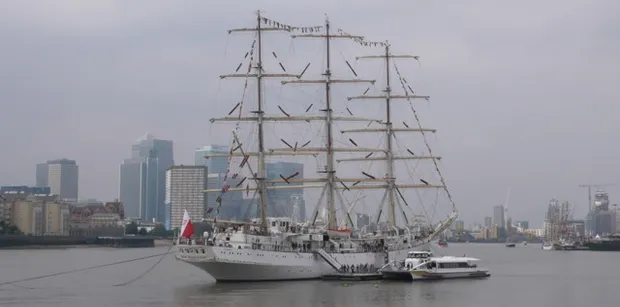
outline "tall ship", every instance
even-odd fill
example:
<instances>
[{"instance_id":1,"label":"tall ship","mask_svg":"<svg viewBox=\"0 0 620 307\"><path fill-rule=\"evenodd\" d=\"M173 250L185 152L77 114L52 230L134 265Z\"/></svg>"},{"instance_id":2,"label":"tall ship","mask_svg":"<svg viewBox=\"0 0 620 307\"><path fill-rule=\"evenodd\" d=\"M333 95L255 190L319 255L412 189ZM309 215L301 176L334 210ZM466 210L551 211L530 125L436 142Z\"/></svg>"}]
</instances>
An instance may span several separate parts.
<instances>
[{"instance_id":1,"label":"tall ship","mask_svg":"<svg viewBox=\"0 0 620 307\"><path fill-rule=\"evenodd\" d=\"M573 212L569 203L565 202L560 203L557 199L552 199L549 204L545 222L545 235L542 248L545 250L573 250L578 248L577 239L577 235L573 228Z\"/></svg>"},{"instance_id":2,"label":"tall ship","mask_svg":"<svg viewBox=\"0 0 620 307\"><path fill-rule=\"evenodd\" d=\"M266 18L258 11L255 27L229 30L229 32L252 32L255 38L245 56L247 62L239 64L234 73L220 76L221 79L240 78L245 81L243 101L231 104L228 116L210 119L212 123L225 121L235 123L231 133L230 150L227 154L211 154L207 158L228 157L228 168L222 189L204 191L221 193L212 219L213 231L204 235L204 243L180 237L175 258L204 270L217 281L264 281L314 279L330 273L358 268L377 269L391 261L405 258L411 249L427 250L432 240L444 231L456 220L458 213L440 171L438 161L442 158L433 155L427 137L437 131L422 126L412 101L430 97L416 94L401 73L394 59L418 59L417 55L394 55L388 42L372 42L332 27L327 17L323 25L308 27L293 26ZM268 32L284 32L294 39L313 38L323 40L325 45L321 78L315 79L306 78L310 63L298 73L288 73L275 52L266 53L264 36ZM382 54L357 58L382 60L385 79L378 95L368 94L376 80L361 79L348 60L343 60L342 68L348 68L352 79L335 73L332 43L337 40L383 50ZM297 222L295 218L269 216L268 211L270 192L288 189L319 190L317 204L308 221ZM265 82L279 77L283 87L295 85L319 86L320 97L303 106L285 106L283 99L266 99ZM315 158L317 174L316 178L300 178L299 173L282 174L276 179L266 175L265 165L268 158L277 156ZM255 217L237 221L218 219L220 207L227 205L221 196L232 191L241 191L255 203L248 206L256 209ZM377 210L370 226L356 227L351 216L362 194L374 192L381 196L380 201L370 204ZM432 219L440 212L430 209L416 212L413 207L421 202L420 191L431 191L436 202L439 194L445 196L446 210L435 223ZM383 111L373 113L377 118L356 117L346 103L367 101L383 107ZM337 99L332 98L335 85L346 84L352 85L364 83L371 85L361 95ZM397 180L397 174L412 174L416 166L396 164L412 161L416 164L427 162L437 181L422 177ZM396 127L394 117L395 102L409 111L409 124L404 121ZM416 152L398 145L413 138L408 134L418 134L420 150ZM303 131L320 137L319 141L307 140L292 131L301 125ZM272 66L283 72L270 72L265 65L264 55L273 56L277 64ZM395 74L403 93L393 93L390 81ZM367 148L354 141L355 135L376 146ZM368 165L378 161L384 176ZM251 94L256 98L253 106L244 98ZM242 128L249 124L250 129L244 138ZM341 140L337 138L335 129L339 129ZM346 175L355 172L360 175L352 177ZM271 145L268 138L276 135ZM297 108L302 115L292 113ZM272 132L265 132L269 127L274 127ZM256 87L248 85L252 79ZM347 200L352 196L356 199L352 202Z\"/></svg>"}]
</instances>

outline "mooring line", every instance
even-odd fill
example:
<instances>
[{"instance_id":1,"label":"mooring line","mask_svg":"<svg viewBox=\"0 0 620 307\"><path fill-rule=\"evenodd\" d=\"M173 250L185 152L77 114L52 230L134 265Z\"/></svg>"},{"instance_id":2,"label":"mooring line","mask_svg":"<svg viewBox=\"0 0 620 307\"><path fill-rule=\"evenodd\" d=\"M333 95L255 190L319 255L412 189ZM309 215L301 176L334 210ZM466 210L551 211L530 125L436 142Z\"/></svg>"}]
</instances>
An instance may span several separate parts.
<instances>
[{"instance_id":1,"label":"mooring line","mask_svg":"<svg viewBox=\"0 0 620 307\"><path fill-rule=\"evenodd\" d=\"M174 247L173 245L164 253L147 256L116 262L100 265L66 271L43 275L21 279L10 281L4 282L0 282L0 286L11 285L22 287L26 287L17 285L16 284L24 282L36 280L70 274L85 271L128 263L157 257L161 257L153 266L143 273L136 278L124 283L113 286L118 286L127 285L140 279L155 268L165 257L166 255L171 254Z\"/></svg>"}]
</instances>

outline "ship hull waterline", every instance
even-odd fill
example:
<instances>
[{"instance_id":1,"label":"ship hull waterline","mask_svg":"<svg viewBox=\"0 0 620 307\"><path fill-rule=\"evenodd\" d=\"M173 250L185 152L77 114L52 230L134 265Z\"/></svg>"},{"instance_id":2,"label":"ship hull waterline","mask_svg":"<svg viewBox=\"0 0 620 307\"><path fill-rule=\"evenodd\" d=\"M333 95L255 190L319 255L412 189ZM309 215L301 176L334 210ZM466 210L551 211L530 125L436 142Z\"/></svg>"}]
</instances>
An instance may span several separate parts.
<instances>
[{"instance_id":1,"label":"ship hull waterline","mask_svg":"<svg viewBox=\"0 0 620 307\"><path fill-rule=\"evenodd\" d=\"M473 279L490 277L490 272L481 270L476 271L458 272L431 272L423 270L419 271L413 270L411 274L414 281L431 280L456 279L460 279L473 278Z\"/></svg>"}]
</instances>

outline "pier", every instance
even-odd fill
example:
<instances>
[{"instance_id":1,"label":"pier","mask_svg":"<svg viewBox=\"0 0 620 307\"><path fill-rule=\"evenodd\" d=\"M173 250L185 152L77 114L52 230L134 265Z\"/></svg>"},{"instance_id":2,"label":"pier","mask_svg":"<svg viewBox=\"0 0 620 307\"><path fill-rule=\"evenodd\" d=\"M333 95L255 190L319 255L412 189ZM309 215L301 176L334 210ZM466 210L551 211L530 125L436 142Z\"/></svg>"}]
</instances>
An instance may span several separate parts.
<instances>
[{"instance_id":1,"label":"pier","mask_svg":"<svg viewBox=\"0 0 620 307\"><path fill-rule=\"evenodd\" d=\"M374 280L378 280L382 279L382 274L377 272L373 273L335 273L323 275L322 279L327 280L331 280L352 281L361 281Z\"/></svg>"},{"instance_id":2,"label":"pier","mask_svg":"<svg viewBox=\"0 0 620 307\"><path fill-rule=\"evenodd\" d=\"M334 273L322 275L322 279L327 280L359 281L374 280L378 280L382 279L382 274L379 272L369 272L369 269L366 267L364 272L355 271L354 269L346 269L346 266L340 264L339 262L323 249L319 249L316 253L328 263L335 271Z\"/></svg>"}]
</instances>

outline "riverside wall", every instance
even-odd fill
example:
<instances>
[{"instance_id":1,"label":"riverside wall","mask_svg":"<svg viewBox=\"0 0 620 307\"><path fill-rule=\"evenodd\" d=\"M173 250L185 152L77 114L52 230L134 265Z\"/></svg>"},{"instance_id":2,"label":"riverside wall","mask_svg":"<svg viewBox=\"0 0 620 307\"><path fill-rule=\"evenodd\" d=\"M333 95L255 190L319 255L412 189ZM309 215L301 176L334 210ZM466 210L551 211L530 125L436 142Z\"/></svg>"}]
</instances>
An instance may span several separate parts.
<instances>
[{"instance_id":1,"label":"riverside wall","mask_svg":"<svg viewBox=\"0 0 620 307\"><path fill-rule=\"evenodd\" d=\"M123 237L98 237L76 236L39 236L17 235L0 235L0 249L5 248L23 248L46 247L86 246L90 245L97 246L120 247L154 247L154 238L150 237L133 237L129 236Z\"/></svg>"}]
</instances>

